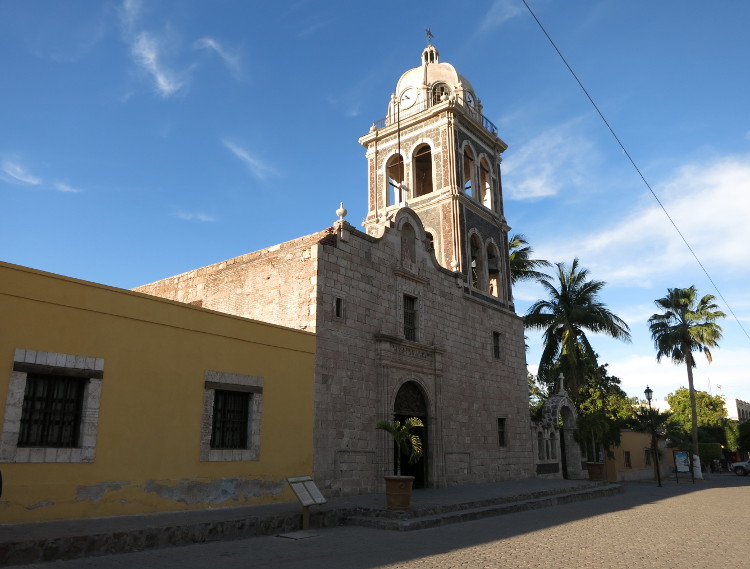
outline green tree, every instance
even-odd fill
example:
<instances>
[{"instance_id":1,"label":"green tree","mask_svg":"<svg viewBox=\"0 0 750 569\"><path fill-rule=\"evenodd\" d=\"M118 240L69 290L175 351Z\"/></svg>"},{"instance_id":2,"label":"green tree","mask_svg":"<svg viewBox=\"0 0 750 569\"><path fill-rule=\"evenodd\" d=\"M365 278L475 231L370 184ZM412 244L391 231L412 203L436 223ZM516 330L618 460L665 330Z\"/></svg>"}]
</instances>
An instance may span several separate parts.
<instances>
[{"instance_id":1,"label":"green tree","mask_svg":"<svg viewBox=\"0 0 750 569\"><path fill-rule=\"evenodd\" d=\"M583 450L589 462L599 462L599 449L603 450L609 457L613 457L612 449L620 444L621 436L621 422L610 417L603 411L599 410L590 412L584 415L579 415L576 424L575 438Z\"/></svg>"},{"instance_id":2,"label":"green tree","mask_svg":"<svg viewBox=\"0 0 750 569\"><path fill-rule=\"evenodd\" d=\"M544 347L539 366L539 374L548 382L554 381L552 373L557 365L564 375L569 392L575 400L586 369L596 363L596 355L584 332L602 333L624 341L631 341L628 325L605 306L597 297L606 282L588 279L589 271L580 267L576 257L569 269L562 263L557 263L557 283L552 282L551 276L538 280L548 294L549 299L536 301L528 310L524 318L524 325L531 329L543 330Z\"/></svg>"},{"instance_id":3,"label":"green tree","mask_svg":"<svg viewBox=\"0 0 750 569\"><path fill-rule=\"evenodd\" d=\"M549 391L547 385L538 381L537 377L530 373L527 373L527 378L529 390L529 404L531 419L535 421L540 420L543 406L549 395Z\"/></svg>"},{"instance_id":4,"label":"green tree","mask_svg":"<svg viewBox=\"0 0 750 569\"><path fill-rule=\"evenodd\" d=\"M621 387L621 380L617 377L608 374L607 363L588 368L584 375L584 380L578 394L577 408L583 414L601 411L611 420L623 421L632 416L634 408L638 403L637 398L630 398Z\"/></svg>"},{"instance_id":5,"label":"green tree","mask_svg":"<svg viewBox=\"0 0 750 569\"><path fill-rule=\"evenodd\" d=\"M509 252L511 284L527 280L538 280L549 276L542 272L541 273L540 269L553 266L548 261L539 259L532 259L533 249L529 244L524 234L513 234L509 240Z\"/></svg>"},{"instance_id":6,"label":"green tree","mask_svg":"<svg viewBox=\"0 0 750 569\"><path fill-rule=\"evenodd\" d=\"M698 299L695 285L688 288L669 288L666 296L655 301L661 312L651 316L648 321L649 327L657 352L657 361L669 356L675 364L685 364L687 369L691 412L691 447L692 455L698 454L698 421L692 368L697 367L693 355L695 351L704 352L710 365L712 360L710 348L718 347L718 341L721 337L722 329L715 321L725 316L715 303L713 295L706 295Z\"/></svg>"},{"instance_id":7,"label":"green tree","mask_svg":"<svg viewBox=\"0 0 750 569\"><path fill-rule=\"evenodd\" d=\"M724 427L726 445L726 449L731 452L735 452L739 450L740 443L739 445L740 432L738 423L732 420L727 420Z\"/></svg>"},{"instance_id":8,"label":"green tree","mask_svg":"<svg viewBox=\"0 0 750 569\"><path fill-rule=\"evenodd\" d=\"M620 379L608 374L607 364L601 365L589 365L584 374L583 382L577 394L576 405L579 411L579 420L577 426L577 440L585 450L590 460L597 461L598 449L603 449L608 456L612 456L612 449L620 443L620 431L627 419L631 417L636 400L627 396L620 386Z\"/></svg>"},{"instance_id":9,"label":"green tree","mask_svg":"<svg viewBox=\"0 0 750 569\"><path fill-rule=\"evenodd\" d=\"M626 423L626 425L636 431L650 433L654 429L658 437L673 439L676 429L681 430L679 424L675 422L673 414L669 411L661 411L655 407L650 407L643 405L634 408L632 415Z\"/></svg>"},{"instance_id":10,"label":"green tree","mask_svg":"<svg viewBox=\"0 0 750 569\"><path fill-rule=\"evenodd\" d=\"M708 427L723 428L727 414L724 398L718 395L711 395L704 391L695 391L694 396L698 427ZM689 389L682 387L667 395L667 400L675 420L689 433L692 427L692 404Z\"/></svg>"}]
</instances>

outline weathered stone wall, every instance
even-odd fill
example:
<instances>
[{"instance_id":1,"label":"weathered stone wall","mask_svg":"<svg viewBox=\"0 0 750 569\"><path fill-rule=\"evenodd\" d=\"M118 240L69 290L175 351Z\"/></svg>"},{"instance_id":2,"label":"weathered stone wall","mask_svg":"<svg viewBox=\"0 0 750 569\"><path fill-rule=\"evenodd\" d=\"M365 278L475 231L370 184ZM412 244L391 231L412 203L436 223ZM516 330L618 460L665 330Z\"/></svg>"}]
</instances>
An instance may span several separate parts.
<instances>
[{"instance_id":1,"label":"weathered stone wall","mask_svg":"<svg viewBox=\"0 0 750 569\"><path fill-rule=\"evenodd\" d=\"M264 249L191 271L133 289L140 292L191 304L195 304L206 308L270 323L315 332L315 297L317 264L314 251L316 244L331 233L323 231Z\"/></svg>"}]
</instances>

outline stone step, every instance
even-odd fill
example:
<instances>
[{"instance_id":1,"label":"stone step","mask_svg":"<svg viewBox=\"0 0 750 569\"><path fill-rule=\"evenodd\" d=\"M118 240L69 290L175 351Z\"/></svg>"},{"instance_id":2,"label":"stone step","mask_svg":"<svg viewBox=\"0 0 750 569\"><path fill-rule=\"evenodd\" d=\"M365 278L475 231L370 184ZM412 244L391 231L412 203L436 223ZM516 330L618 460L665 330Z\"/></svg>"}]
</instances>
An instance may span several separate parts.
<instances>
[{"instance_id":1,"label":"stone step","mask_svg":"<svg viewBox=\"0 0 750 569\"><path fill-rule=\"evenodd\" d=\"M397 531L411 531L512 513L522 511L547 507L619 494L623 492L623 487L617 484L602 484L581 490L559 493L548 494L540 497L523 499L514 501L500 501L487 505L455 504L431 513L422 513L418 511L392 512L389 516L380 511L362 511L344 516L342 524Z\"/></svg>"}]
</instances>

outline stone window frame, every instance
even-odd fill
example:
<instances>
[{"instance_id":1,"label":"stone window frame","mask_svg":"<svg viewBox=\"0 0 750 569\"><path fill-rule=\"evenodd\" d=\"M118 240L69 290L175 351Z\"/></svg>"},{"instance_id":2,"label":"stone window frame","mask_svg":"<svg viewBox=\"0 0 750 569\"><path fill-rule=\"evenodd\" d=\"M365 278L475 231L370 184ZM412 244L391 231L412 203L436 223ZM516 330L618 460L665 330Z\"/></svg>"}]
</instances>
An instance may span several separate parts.
<instances>
[{"instance_id":1,"label":"stone window frame","mask_svg":"<svg viewBox=\"0 0 750 569\"><path fill-rule=\"evenodd\" d=\"M630 469L632 469L632 463L631 452L626 450L623 455L625 468Z\"/></svg>"},{"instance_id":2,"label":"stone window frame","mask_svg":"<svg viewBox=\"0 0 750 569\"><path fill-rule=\"evenodd\" d=\"M0 442L0 463L94 463L95 456L104 364L104 358L17 348L14 353L13 366L9 383ZM76 377L86 380L83 397L77 447L18 447L18 442L28 373L36 373L66 377Z\"/></svg>"},{"instance_id":3,"label":"stone window frame","mask_svg":"<svg viewBox=\"0 0 750 569\"><path fill-rule=\"evenodd\" d=\"M205 370L204 375L204 383L203 406L200 441L200 460L206 462L251 461L256 461L260 459L260 449L262 414L262 396L264 381L263 377L229 373L212 370ZM213 424L215 390L239 391L250 392L248 415L247 449L211 449L211 439Z\"/></svg>"}]
</instances>

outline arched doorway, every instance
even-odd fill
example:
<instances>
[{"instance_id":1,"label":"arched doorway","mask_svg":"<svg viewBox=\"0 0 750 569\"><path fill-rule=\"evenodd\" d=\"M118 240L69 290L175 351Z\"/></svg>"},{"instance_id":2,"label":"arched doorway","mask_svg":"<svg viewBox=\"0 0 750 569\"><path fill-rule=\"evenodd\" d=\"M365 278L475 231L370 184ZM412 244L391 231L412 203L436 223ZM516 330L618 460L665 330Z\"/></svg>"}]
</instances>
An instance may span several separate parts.
<instances>
[{"instance_id":1,"label":"arched doorway","mask_svg":"<svg viewBox=\"0 0 750 569\"><path fill-rule=\"evenodd\" d=\"M397 392L394 403L394 420L403 421L411 417L418 417L423 423L425 428L417 428L413 431L422 439L423 454L415 463L409 463L406 457L402 457L401 464L402 475L415 476L413 488L426 488L428 483L427 476L427 458L428 454L427 421L428 417L426 400L422 389L416 382L406 381ZM396 451L394 444L394 456Z\"/></svg>"},{"instance_id":2,"label":"arched doorway","mask_svg":"<svg viewBox=\"0 0 750 569\"><path fill-rule=\"evenodd\" d=\"M560 449L560 463L563 479L580 479L585 478L589 475L583 471L581 460L581 450L575 439L577 416L574 404L565 390L563 384L563 378L561 377L558 391L547 399L543 407L541 425L552 433L558 430Z\"/></svg>"}]
</instances>

